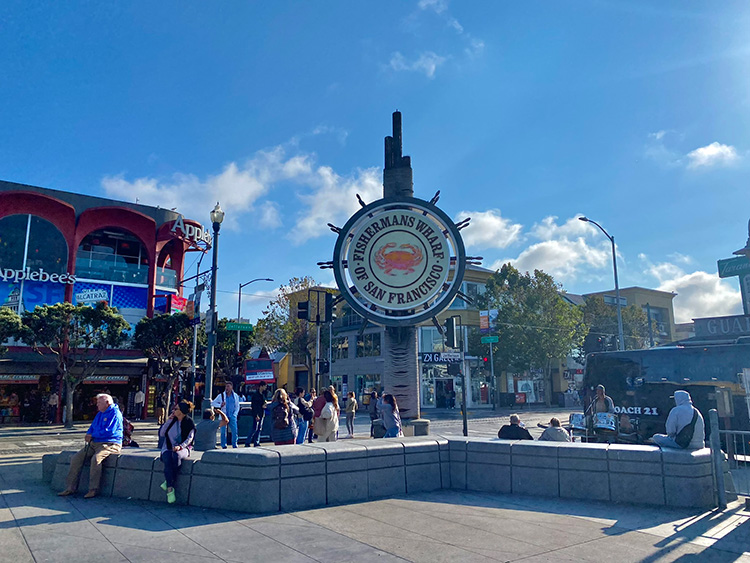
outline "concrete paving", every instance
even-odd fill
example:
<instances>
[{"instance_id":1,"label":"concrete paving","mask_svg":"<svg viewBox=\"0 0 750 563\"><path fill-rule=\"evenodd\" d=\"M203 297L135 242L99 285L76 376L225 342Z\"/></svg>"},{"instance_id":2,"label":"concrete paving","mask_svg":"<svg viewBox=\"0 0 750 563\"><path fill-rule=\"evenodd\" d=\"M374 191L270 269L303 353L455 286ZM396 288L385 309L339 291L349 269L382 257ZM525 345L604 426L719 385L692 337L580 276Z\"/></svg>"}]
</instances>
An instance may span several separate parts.
<instances>
[{"instance_id":1,"label":"concrete paving","mask_svg":"<svg viewBox=\"0 0 750 563\"><path fill-rule=\"evenodd\" d=\"M578 561L711 562L750 561L750 514L737 504L724 511L669 510L552 499L446 491L319 509L256 517L240 513L120 499L57 497L41 480L40 454L0 455L0 561L118 561L199 562L205 561L320 562L417 561L434 562L463 561Z\"/></svg>"}]
</instances>

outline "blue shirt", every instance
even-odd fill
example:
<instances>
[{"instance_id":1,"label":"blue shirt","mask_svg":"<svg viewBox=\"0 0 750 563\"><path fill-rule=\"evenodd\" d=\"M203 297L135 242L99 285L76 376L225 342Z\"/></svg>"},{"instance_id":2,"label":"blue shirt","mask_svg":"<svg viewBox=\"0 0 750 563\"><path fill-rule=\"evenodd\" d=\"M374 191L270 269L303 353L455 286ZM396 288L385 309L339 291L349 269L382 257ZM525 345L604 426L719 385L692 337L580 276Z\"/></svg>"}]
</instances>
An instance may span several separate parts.
<instances>
[{"instance_id":1,"label":"blue shirt","mask_svg":"<svg viewBox=\"0 0 750 563\"><path fill-rule=\"evenodd\" d=\"M117 406L111 404L106 411L97 413L87 432L88 434L92 435L92 441L100 443L112 443L121 444L123 437L123 423L122 414Z\"/></svg>"},{"instance_id":2,"label":"blue shirt","mask_svg":"<svg viewBox=\"0 0 750 563\"><path fill-rule=\"evenodd\" d=\"M235 412L237 397L236 393L232 393L231 395L226 394L226 412L231 414L228 416L232 417Z\"/></svg>"}]
</instances>

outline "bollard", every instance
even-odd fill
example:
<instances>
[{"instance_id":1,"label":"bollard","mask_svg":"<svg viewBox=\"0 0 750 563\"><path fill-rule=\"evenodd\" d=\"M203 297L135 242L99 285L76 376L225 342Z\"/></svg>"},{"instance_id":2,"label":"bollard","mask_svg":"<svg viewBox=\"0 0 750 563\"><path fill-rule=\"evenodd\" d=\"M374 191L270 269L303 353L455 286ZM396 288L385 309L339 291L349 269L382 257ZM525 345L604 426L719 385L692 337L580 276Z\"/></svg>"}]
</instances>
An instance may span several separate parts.
<instances>
[{"instance_id":1,"label":"bollard","mask_svg":"<svg viewBox=\"0 0 750 563\"><path fill-rule=\"evenodd\" d=\"M721 509L725 509L727 506L726 494L723 470L723 465L724 455L720 446L718 411L714 409L709 410L710 428L710 444L717 494L718 504Z\"/></svg>"},{"instance_id":2,"label":"bollard","mask_svg":"<svg viewBox=\"0 0 750 563\"><path fill-rule=\"evenodd\" d=\"M411 425L413 428L414 436L425 436L429 435L429 429L430 421L426 419L415 419L411 421Z\"/></svg>"}]
</instances>

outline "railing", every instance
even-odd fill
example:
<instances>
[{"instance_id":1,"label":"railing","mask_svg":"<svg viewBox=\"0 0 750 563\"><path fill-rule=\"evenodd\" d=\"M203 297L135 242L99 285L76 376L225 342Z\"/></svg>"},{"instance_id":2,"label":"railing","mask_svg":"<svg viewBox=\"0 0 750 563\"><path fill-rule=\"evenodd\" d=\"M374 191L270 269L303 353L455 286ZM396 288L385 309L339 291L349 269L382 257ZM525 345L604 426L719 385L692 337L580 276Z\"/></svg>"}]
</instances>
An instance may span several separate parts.
<instances>
[{"instance_id":1,"label":"railing","mask_svg":"<svg viewBox=\"0 0 750 563\"><path fill-rule=\"evenodd\" d=\"M719 433L722 449L726 454L726 458L732 478L734 488L736 493L741 495L750 496L750 432L744 431L720 430Z\"/></svg>"},{"instance_id":2,"label":"railing","mask_svg":"<svg viewBox=\"0 0 750 563\"><path fill-rule=\"evenodd\" d=\"M148 285L148 266L128 264L123 261L79 259L76 264L76 278ZM177 288L177 275L174 270L167 268L156 268L156 286L170 288Z\"/></svg>"}]
</instances>

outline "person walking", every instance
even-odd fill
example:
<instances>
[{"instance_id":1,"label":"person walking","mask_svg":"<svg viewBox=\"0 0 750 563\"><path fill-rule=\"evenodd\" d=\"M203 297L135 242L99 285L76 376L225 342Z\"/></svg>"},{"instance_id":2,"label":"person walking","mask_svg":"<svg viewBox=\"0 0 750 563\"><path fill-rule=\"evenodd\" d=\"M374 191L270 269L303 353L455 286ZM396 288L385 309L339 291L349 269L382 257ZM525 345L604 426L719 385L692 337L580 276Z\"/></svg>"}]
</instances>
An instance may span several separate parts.
<instances>
[{"instance_id":1,"label":"person walking","mask_svg":"<svg viewBox=\"0 0 750 563\"><path fill-rule=\"evenodd\" d=\"M193 409L194 405L188 401L184 400L175 406L173 412L159 430L159 435L163 440L160 456L164 466L165 481L160 486L167 494L167 500L170 504L176 502L176 497L174 489L180 466L183 460L189 457L195 435L196 426L189 414Z\"/></svg>"},{"instance_id":2,"label":"person walking","mask_svg":"<svg viewBox=\"0 0 750 563\"><path fill-rule=\"evenodd\" d=\"M53 390L48 399L47 404L47 410L48 420L47 424L51 424L54 422L58 408L59 400L57 393Z\"/></svg>"},{"instance_id":3,"label":"person walking","mask_svg":"<svg viewBox=\"0 0 750 563\"><path fill-rule=\"evenodd\" d=\"M157 417L157 423L160 425L164 424L166 417L166 393L163 392L157 395L157 407L156 411Z\"/></svg>"},{"instance_id":4,"label":"person walking","mask_svg":"<svg viewBox=\"0 0 750 563\"><path fill-rule=\"evenodd\" d=\"M326 404L326 399L323 391L323 393L312 400L313 418L313 434L319 436L320 434L318 426L326 424L319 421L320 415L322 410Z\"/></svg>"},{"instance_id":5,"label":"person walking","mask_svg":"<svg viewBox=\"0 0 750 563\"><path fill-rule=\"evenodd\" d=\"M246 439L245 443L245 447L250 447L251 444L256 447L260 446L260 439L264 416L267 403L265 397L267 386L267 382L260 382L257 389L251 396L251 415L253 419L253 426Z\"/></svg>"},{"instance_id":6,"label":"person walking","mask_svg":"<svg viewBox=\"0 0 750 563\"><path fill-rule=\"evenodd\" d=\"M348 433L347 438L354 438L354 422L357 409L358 405L354 392L350 391L347 396L346 413L346 422Z\"/></svg>"},{"instance_id":7,"label":"person walking","mask_svg":"<svg viewBox=\"0 0 750 563\"><path fill-rule=\"evenodd\" d=\"M143 407L145 400L145 393L139 388L137 388L134 398L135 408L135 420L140 421L143 414Z\"/></svg>"},{"instance_id":8,"label":"person walking","mask_svg":"<svg viewBox=\"0 0 750 563\"><path fill-rule=\"evenodd\" d=\"M390 394L383 394L382 401L382 414L383 424L386 430L384 438L397 437L402 437L403 435L399 409L394 395Z\"/></svg>"},{"instance_id":9,"label":"person walking","mask_svg":"<svg viewBox=\"0 0 750 563\"><path fill-rule=\"evenodd\" d=\"M307 436L309 426L312 419L313 413L310 402L305 399L305 394L303 388L299 387L296 391L296 397L294 401L298 409L297 419L298 425L296 444L303 444Z\"/></svg>"},{"instance_id":10,"label":"person walking","mask_svg":"<svg viewBox=\"0 0 750 563\"><path fill-rule=\"evenodd\" d=\"M199 451L206 451L216 449L217 435L219 428L225 427L230 423L227 415L221 410L212 407L204 410L201 421L197 424L194 442L194 450Z\"/></svg>"},{"instance_id":11,"label":"person walking","mask_svg":"<svg viewBox=\"0 0 750 563\"><path fill-rule=\"evenodd\" d=\"M376 421L378 421L380 417L378 410L378 405L379 399L377 391L373 391L370 395L370 400L367 406L367 410L371 420L370 437L374 438L375 436L374 428Z\"/></svg>"},{"instance_id":12,"label":"person walking","mask_svg":"<svg viewBox=\"0 0 750 563\"><path fill-rule=\"evenodd\" d=\"M325 402L316 423L316 432L318 436L318 441L323 442L331 442L336 441L336 436L338 431L339 423L338 413L339 411L338 400L336 396L330 389L326 389L322 396Z\"/></svg>"},{"instance_id":13,"label":"person walking","mask_svg":"<svg viewBox=\"0 0 750 563\"><path fill-rule=\"evenodd\" d=\"M272 418L271 437L275 445L289 445L294 444L297 437L296 415L299 411L298 407L290 400L286 391L282 388L276 390L269 408Z\"/></svg>"},{"instance_id":14,"label":"person walking","mask_svg":"<svg viewBox=\"0 0 750 563\"><path fill-rule=\"evenodd\" d=\"M228 426L232 434L231 443L233 448L237 448L238 439L237 428L237 418L240 408L240 398L233 390L233 385L229 380L225 384L225 390L216 397L212 403L212 407L221 409L227 416L229 420ZM221 428L220 440L222 449L227 449L227 425Z\"/></svg>"},{"instance_id":15,"label":"person walking","mask_svg":"<svg viewBox=\"0 0 750 563\"><path fill-rule=\"evenodd\" d=\"M65 490L59 493L59 496L67 496L73 494L77 491L80 474L83 464L87 459L91 458L89 485L89 489L84 498L88 499L97 496L99 492L103 463L108 456L120 452L123 438L123 423L122 414L109 394L100 394L96 396L97 413L85 436L86 445L71 458L70 467L67 477Z\"/></svg>"}]
</instances>

